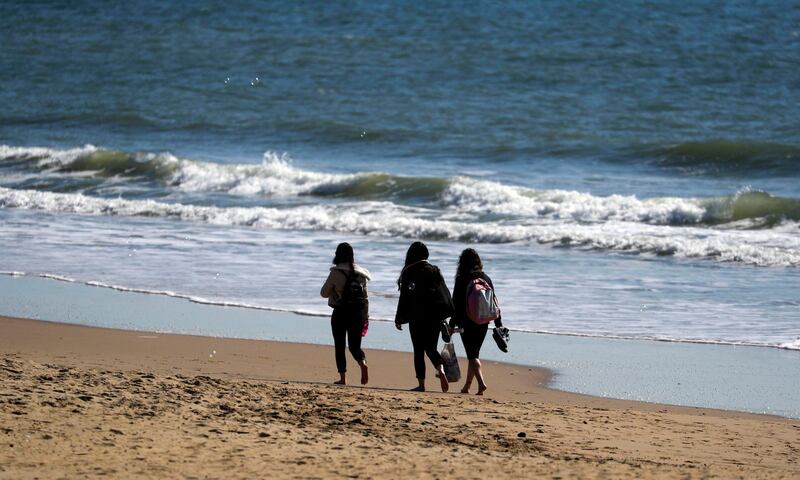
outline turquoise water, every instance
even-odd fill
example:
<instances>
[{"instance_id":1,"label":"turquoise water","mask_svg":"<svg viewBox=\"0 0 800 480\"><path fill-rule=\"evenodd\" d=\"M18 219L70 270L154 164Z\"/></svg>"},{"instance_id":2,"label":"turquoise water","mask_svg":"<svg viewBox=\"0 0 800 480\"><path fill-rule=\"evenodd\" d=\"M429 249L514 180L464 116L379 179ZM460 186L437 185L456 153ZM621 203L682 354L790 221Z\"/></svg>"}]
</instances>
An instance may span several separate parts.
<instances>
[{"instance_id":1,"label":"turquoise water","mask_svg":"<svg viewBox=\"0 0 800 480\"><path fill-rule=\"evenodd\" d=\"M511 328L535 332L800 348L800 76L800 6L795 2L706 2L686 5L669 2L504 2L485 4L350 2L346 4L255 2L140 2L110 6L96 2L3 2L0 10L0 272L22 272L239 305L326 314L328 308L316 296L336 242L353 242L359 261L375 273L373 307L375 318L391 318L396 300L395 278L410 240L425 239L450 280L459 250L473 244L484 256Z\"/></svg>"}]
</instances>

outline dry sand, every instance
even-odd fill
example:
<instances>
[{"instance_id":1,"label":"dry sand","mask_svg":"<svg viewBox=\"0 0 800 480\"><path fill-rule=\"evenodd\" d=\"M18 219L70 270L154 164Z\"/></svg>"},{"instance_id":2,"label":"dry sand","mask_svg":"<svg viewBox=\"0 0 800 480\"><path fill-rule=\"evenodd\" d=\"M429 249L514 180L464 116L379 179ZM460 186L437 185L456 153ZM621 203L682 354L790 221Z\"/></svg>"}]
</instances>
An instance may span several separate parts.
<instances>
[{"instance_id":1,"label":"dry sand","mask_svg":"<svg viewBox=\"0 0 800 480\"><path fill-rule=\"evenodd\" d=\"M544 387L547 371L487 362L485 369L490 388L487 398L449 393L413 393L399 390L415 385L410 354L367 350L371 381L368 388L330 386L335 376L332 347L133 332L15 319L0 318L0 478L154 477L161 478L301 477L306 478L352 477L493 478L573 477L586 478L800 478L800 422L776 417L611 400L554 391Z\"/></svg>"}]
</instances>

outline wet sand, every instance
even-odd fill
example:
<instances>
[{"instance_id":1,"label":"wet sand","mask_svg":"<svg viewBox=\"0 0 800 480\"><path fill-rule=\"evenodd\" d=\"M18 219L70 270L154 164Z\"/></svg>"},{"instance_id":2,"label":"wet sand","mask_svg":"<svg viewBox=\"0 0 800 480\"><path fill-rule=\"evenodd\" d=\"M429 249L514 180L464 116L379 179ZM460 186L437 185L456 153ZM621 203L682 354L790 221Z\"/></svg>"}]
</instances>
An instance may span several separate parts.
<instances>
[{"instance_id":1,"label":"wet sand","mask_svg":"<svg viewBox=\"0 0 800 480\"><path fill-rule=\"evenodd\" d=\"M504 477L705 478L790 478L800 476L800 421L742 413L612 400L546 389L548 371L486 361L484 368L490 388L485 398L457 394L462 384L455 383L448 394L434 392L438 382L430 375L426 394L404 391L415 384L410 354L367 350L371 381L367 387L329 385L336 376L332 347L289 343L133 332L0 317L0 478L69 478L86 476L195 478L218 477L445 477L449 478ZM350 357L351 383L357 383L357 368Z\"/></svg>"}]
</instances>

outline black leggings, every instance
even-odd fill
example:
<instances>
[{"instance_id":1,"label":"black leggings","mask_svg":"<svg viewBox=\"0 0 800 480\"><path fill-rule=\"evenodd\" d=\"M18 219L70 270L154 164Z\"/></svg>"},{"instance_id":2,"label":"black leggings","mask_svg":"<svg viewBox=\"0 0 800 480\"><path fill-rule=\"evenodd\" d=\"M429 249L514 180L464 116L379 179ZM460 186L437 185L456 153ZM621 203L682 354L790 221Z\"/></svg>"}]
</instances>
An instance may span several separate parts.
<instances>
[{"instance_id":1,"label":"black leggings","mask_svg":"<svg viewBox=\"0 0 800 480\"><path fill-rule=\"evenodd\" d=\"M443 363L438 348L438 343L440 332L437 322L423 320L419 322L410 322L409 328L414 354L414 362L416 377L421 380L425 380L425 361L424 357L426 354L436 369Z\"/></svg>"},{"instance_id":2,"label":"black leggings","mask_svg":"<svg viewBox=\"0 0 800 480\"><path fill-rule=\"evenodd\" d=\"M336 364L338 372L342 373L346 372L346 361L345 348L346 342L349 346L349 350L356 361L360 363L365 360L365 355L361 348L362 335L362 331L365 319L362 311L358 310L339 308L334 308L331 318L331 324L334 340Z\"/></svg>"},{"instance_id":3,"label":"black leggings","mask_svg":"<svg viewBox=\"0 0 800 480\"><path fill-rule=\"evenodd\" d=\"M478 325L468 320L464 326L461 336L467 358L471 360L479 358L480 350L487 334L489 324Z\"/></svg>"}]
</instances>

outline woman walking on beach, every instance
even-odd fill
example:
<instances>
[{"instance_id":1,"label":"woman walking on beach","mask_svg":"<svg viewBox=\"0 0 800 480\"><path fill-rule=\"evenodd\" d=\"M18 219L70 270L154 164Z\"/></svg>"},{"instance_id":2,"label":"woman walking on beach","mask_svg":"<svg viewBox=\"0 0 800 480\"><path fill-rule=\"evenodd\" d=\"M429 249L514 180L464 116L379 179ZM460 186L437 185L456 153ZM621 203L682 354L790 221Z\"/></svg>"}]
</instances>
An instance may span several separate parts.
<instances>
[{"instance_id":1,"label":"woman walking on beach","mask_svg":"<svg viewBox=\"0 0 800 480\"><path fill-rule=\"evenodd\" d=\"M469 393L473 378L477 380L478 386L477 395L483 395L487 388L482 372L479 357L480 350L488 330L488 323L479 324L468 317L468 290L478 278L484 281L494 290L491 278L484 272L482 262L476 250L467 247L460 255L453 293L455 312L450 322L451 332L455 325L463 329L461 335L468 361L468 368L467 377L461 393ZM502 322L498 311L498 316L494 322L496 327L501 328Z\"/></svg>"},{"instance_id":2,"label":"woman walking on beach","mask_svg":"<svg viewBox=\"0 0 800 480\"><path fill-rule=\"evenodd\" d=\"M438 351L438 341L442 322L453 314L453 307L450 293L438 268L427 261L429 255L427 247L421 242L414 242L408 249L404 267L398 280L400 293L395 322L396 328L402 331L402 325L408 323L414 354L414 364L418 385L411 391L425 391L425 354L429 358L438 374L442 391L447 393L449 386L442 364L442 359Z\"/></svg>"},{"instance_id":3,"label":"woman walking on beach","mask_svg":"<svg viewBox=\"0 0 800 480\"><path fill-rule=\"evenodd\" d=\"M331 323L335 349L335 359L340 378L335 384L346 385L346 364L345 345L348 344L350 352L361 368L361 385L368 384L368 369L364 352L361 348L362 336L366 334L368 323L368 304L367 283L371 278L367 270L355 264L353 248L349 243L340 243L337 247L330 272L320 291L321 296L328 299L329 306L333 308Z\"/></svg>"}]
</instances>

